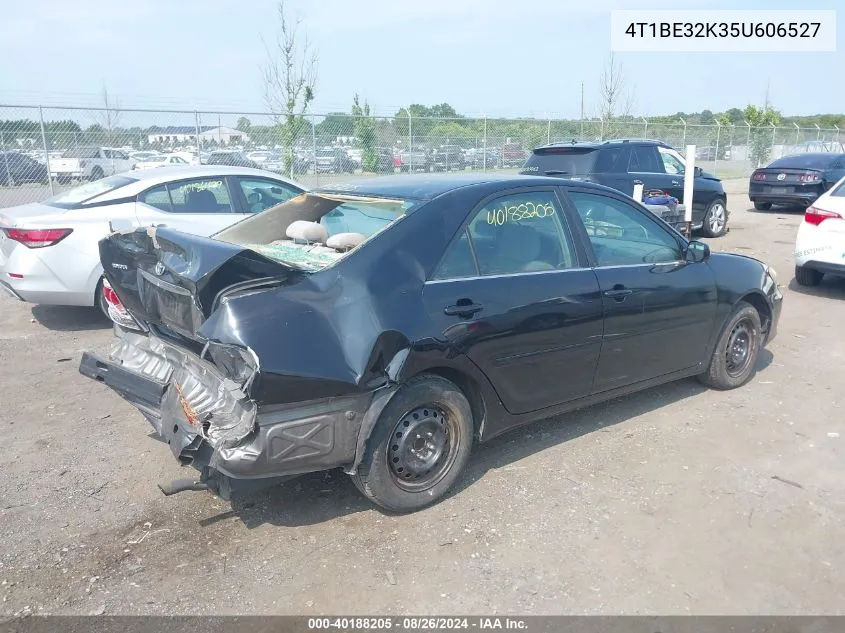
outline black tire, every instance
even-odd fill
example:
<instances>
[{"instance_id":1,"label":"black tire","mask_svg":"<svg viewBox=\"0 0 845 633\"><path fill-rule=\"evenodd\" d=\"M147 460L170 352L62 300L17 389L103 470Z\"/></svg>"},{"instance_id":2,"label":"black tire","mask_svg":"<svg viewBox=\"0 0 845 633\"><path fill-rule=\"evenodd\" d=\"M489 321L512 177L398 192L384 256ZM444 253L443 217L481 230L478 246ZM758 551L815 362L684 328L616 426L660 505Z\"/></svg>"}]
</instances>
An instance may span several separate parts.
<instances>
[{"instance_id":1,"label":"black tire","mask_svg":"<svg viewBox=\"0 0 845 633\"><path fill-rule=\"evenodd\" d=\"M720 237L727 232L728 217L728 213L725 202L722 198L715 198L708 206L704 213L701 231L705 236L711 238Z\"/></svg>"},{"instance_id":2,"label":"black tire","mask_svg":"<svg viewBox=\"0 0 845 633\"><path fill-rule=\"evenodd\" d=\"M103 292L103 279L101 278L97 285L95 292L95 306L105 319L111 321L108 311L108 305Z\"/></svg>"},{"instance_id":3,"label":"black tire","mask_svg":"<svg viewBox=\"0 0 845 633\"><path fill-rule=\"evenodd\" d=\"M765 211L769 211L772 207L772 203L766 202L764 202L754 201L754 208L758 210Z\"/></svg>"},{"instance_id":4,"label":"black tire","mask_svg":"<svg viewBox=\"0 0 845 633\"><path fill-rule=\"evenodd\" d=\"M823 273L816 270L804 267L796 266L795 269L795 278L798 284L804 286L815 286L819 284L823 277Z\"/></svg>"},{"instance_id":5,"label":"black tire","mask_svg":"<svg viewBox=\"0 0 845 633\"><path fill-rule=\"evenodd\" d=\"M103 170L98 166L92 170L90 177L90 181L95 181L103 178L104 176Z\"/></svg>"},{"instance_id":6,"label":"black tire","mask_svg":"<svg viewBox=\"0 0 845 633\"><path fill-rule=\"evenodd\" d=\"M423 374L409 380L394 396L382 412L368 441L365 454L356 474L352 476L353 484L370 500L386 509L397 512L411 512L432 504L444 496L456 481L469 457L473 441L473 422L471 408L464 394L451 382L439 376ZM415 451L425 451L426 455L422 460ZM413 433L416 438L413 443L409 442ZM423 446L416 448L419 442L426 442ZM430 450L435 444L440 450ZM433 461L429 464L425 463L427 458Z\"/></svg>"},{"instance_id":7,"label":"black tire","mask_svg":"<svg viewBox=\"0 0 845 633\"><path fill-rule=\"evenodd\" d=\"M706 371L697 377L702 383L712 388L723 390L734 389L747 383L754 374L756 363L762 344L762 328L760 315L754 307L745 302L739 302L720 335Z\"/></svg>"}]
</instances>

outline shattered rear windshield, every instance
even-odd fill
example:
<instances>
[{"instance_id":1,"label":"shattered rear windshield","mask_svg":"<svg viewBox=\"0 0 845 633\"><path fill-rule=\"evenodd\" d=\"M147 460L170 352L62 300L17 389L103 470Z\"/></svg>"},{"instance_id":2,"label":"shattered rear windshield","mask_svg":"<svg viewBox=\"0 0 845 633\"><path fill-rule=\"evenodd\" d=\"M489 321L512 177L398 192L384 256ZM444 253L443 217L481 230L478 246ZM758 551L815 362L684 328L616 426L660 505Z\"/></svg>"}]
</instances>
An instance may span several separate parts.
<instances>
[{"instance_id":1,"label":"shattered rear windshield","mask_svg":"<svg viewBox=\"0 0 845 633\"><path fill-rule=\"evenodd\" d=\"M282 263L313 272L331 265L386 229L420 202L412 200L328 193L305 193L272 208L257 214L217 234L216 238L243 246Z\"/></svg>"}]
</instances>

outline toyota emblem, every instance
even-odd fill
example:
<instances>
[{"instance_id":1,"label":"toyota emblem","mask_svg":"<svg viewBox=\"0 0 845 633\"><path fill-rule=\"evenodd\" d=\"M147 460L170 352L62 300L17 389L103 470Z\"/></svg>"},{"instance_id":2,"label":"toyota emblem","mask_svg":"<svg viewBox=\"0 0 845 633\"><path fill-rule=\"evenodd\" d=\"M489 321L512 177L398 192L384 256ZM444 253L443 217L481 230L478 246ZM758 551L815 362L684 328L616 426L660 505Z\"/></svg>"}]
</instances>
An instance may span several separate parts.
<instances>
[{"instance_id":1,"label":"toyota emblem","mask_svg":"<svg viewBox=\"0 0 845 633\"><path fill-rule=\"evenodd\" d=\"M786 176L784 173L780 173L779 175L778 173L777 179L778 181L782 181L784 180Z\"/></svg>"},{"instance_id":2,"label":"toyota emblem","mask_svg":"<svg viewBox=\"0 0 845 633\"><path fill-rule=\"evenodd\" d=\"M165 271L165 267L163 263L159 261L160 262L157 262L154 268L154 273L159 276L163 275Z\"/></svg>"}]
</instances>

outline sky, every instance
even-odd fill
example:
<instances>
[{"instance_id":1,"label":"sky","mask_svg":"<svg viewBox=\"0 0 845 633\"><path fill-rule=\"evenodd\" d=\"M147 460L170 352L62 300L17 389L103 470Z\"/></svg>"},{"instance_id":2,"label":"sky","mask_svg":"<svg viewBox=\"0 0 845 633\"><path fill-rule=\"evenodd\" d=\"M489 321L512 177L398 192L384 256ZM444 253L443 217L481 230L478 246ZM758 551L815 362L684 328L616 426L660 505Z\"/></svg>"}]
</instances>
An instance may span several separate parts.
<instances>
[{"instance_id":1,"label":"sky","mask_svg":"<svg viewBox=\"0 0 845 633\"><path fill-rule=\"evenodd\" d=\"M301 35L307 34L320 59L314 112L348 111L356 91L379 114L390 115L409 103L433 104L447 102L465 115L579 117L583 81L587 117L598 114L598 83L610 52L610 10L615 9L797 9L799 3L780 0L682 3L644 0L530 0L287 0L288 15L301 18ZM261 65L276 34L276 0L31 0L27 2L5 2L0 30L0 104L101 105L103 84L122 107L265 111ZM845 43L839 28L836 53L616 53L632 93L634 114L644 116L726 109L764 102L767 88L770 102L787 116L845 111L845 82L838 80L845 63ZM835 9L840 2L823 0L804 8Z\"/></svg>"}]
</instances>

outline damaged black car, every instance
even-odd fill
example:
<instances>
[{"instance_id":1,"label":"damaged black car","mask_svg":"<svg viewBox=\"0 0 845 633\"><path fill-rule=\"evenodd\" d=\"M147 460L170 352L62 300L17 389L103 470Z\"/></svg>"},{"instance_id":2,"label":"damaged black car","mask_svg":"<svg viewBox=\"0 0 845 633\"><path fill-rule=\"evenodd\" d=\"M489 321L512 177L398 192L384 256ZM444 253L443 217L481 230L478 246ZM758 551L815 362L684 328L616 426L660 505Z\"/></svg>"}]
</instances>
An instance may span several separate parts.
<instances>
[{"instance_id":1,"label":"damaged black car","mask_svg":"<svg viewBox=\"0 0 845 633\"><path fill-rule=\"evenodd\" d=\"M413 511L441 499L457 481L474 445L521 425L690 375L717 389L737 388L752 378L760 349L775 336L782 298L774 269L750 257L711 252L704 243L688 240L627 196L600 185L543 177L480 175L415 175L367 179L308 192L229 227L212 238L189 235L163 226L115 232L100 242L106 294L117 337L107 358L85 352L80 373L105 384L139 409L180 462L199 471L194 477L161 485L164 493L208 489L224 498L310 472L342 468L366 497L392 511Z\"/></svg>"}]
</instances>

